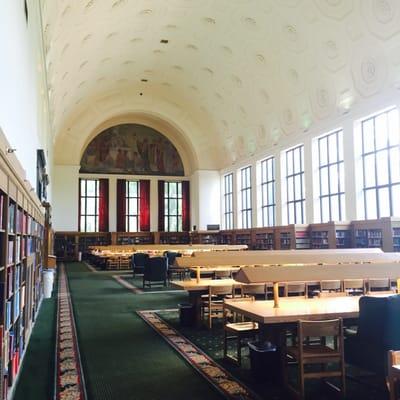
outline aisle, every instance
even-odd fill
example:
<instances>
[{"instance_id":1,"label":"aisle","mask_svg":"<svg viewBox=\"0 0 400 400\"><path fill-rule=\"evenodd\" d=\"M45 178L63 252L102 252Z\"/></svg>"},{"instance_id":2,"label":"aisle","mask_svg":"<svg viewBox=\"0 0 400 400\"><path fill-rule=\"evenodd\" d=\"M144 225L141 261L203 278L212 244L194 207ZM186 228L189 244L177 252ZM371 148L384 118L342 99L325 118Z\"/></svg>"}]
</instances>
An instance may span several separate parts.
<instances>
[{"instance_id":1,"label":"aisle","mask_svg":"<svg viewBox=\"0 0 400 400\"><path fill-rule=\"evenodd\" d=\"M88 399L94 400L125 399L145 400L192 399L220 399L219 395L179 356L150 328L136 315L135 310L158 309L176 307L177 303L187 299L185 293L172 293L164 292L142 295L136 295L122 287L108 274L92 273L81 263L69 263L66 267L75 315L82 362L85 376Z\"/></svg>"}]
</instances>

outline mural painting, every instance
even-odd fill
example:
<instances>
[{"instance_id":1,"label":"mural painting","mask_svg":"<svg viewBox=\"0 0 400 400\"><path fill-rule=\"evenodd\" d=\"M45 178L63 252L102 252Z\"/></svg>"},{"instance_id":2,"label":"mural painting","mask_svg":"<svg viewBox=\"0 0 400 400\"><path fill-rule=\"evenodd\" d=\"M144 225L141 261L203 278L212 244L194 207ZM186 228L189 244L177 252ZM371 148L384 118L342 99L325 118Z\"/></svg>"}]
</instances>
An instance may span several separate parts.
<instances>
[{"instance_id":1,"label":"mural painting","mask_svg":"<svg viewBox=\"0 0 400 400\"><path fill-rule=\"evenodd\" d=\"M107 129L96 136L87 147L82 157L80 173L89 173L145 175L159 175L184 176L184 170L182 161L174 145L164 136L152 128L137 124L122 124Z\"/></svg>"}]
</instances>

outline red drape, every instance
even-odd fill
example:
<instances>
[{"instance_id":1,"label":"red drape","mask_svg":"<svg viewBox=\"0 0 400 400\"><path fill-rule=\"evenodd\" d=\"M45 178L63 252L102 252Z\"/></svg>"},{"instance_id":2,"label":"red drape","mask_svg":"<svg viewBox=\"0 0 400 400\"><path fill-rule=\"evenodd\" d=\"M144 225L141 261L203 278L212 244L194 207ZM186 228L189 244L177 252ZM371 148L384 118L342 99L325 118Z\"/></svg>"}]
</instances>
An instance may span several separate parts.
<instances>
[{"instance_id":1,"label":"red drape","mask_svg":"<svg viewBox=\"0 0 400 400\"><path fill-rule=\"evenodd\" d=\"M126 230L126 180L124 179L118 179L117 182L117 197L116 201L117 207L117 231L120 232L125 232Z\"/></svg>"},{"instance_id":2,"label":"red drape","mask_svg":"<svg viewBox=\"0 0 400 400\"><path fill-rule=\"evenodd\" d=\"M159 180L158 183L158 231L162 231L161 232L165 230L164 218L165 210L165 202L164 198L165 186L165 181L163 180Z\"/></svg>"},{"instance_id":3,"label":"red drape","mask_svg":"<svg viewBox=\"0 0 400 400\"><path fill-rule=\"evenodd\" d=\"M150 231L150 180L140 180L139 186L140 194L140 231L146 232Z\"/></svg>"},{"instance_id":4,"label":"red drape","mask_svg":"<svg viewBox=\"0 0 400 400\"><path fill-rule=\"evenodd\" d=\"M190 231L190 182L188 181L182 181L182 230L185 231Z\"/></svg>"},{"instance_id":5,"label":"red drape","mask_svg":"<svg viewBox=\"0 0 400 400\"><path fill-rule=\"evenodd\" d=\"M78 188L78 231L81 231L81 178L79 178L78 183L79 187Z\"/></svg>"},{"instance_id":6,"label":"red drape","mask_svg":"<svg viewBox=\"0 0 400 400\"><path fill-rule=\"evenodd\" d=\"M109 232L109 183L108 179L99 179L99 232Z\"/></svg>"}]
</instances>

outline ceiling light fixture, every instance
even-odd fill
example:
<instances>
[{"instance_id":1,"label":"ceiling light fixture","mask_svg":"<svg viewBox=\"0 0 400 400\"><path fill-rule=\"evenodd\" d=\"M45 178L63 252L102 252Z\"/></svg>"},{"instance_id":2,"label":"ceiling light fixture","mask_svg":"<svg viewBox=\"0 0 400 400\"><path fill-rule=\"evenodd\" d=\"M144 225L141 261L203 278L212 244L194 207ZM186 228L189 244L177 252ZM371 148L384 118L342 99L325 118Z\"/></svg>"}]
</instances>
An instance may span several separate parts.
<instances>
[{"instance_id":1,"label":"ceiling light fixture","mask_svg":"<svg viewBox=\"0 0 400 400\"><path fill-rule=\"evenodd\" d=\"M14 148L6 148L6 152L9 154L11 154L15 152L17 150Z\"/></svg>"},{"instance_id":2,"label":"ceiling light fixture","mask_svg":"<svg viewBox=\"0 0 400 400\"><path fill-rule=\"evenodd\" d=\"M164 44L168 44L169 42L170 41L166 39L162 39L161 38L160 43Z\"/></svg>"},{"instance_id":3,"label":"ceiling light fixture","mask_svg":"<svg viewBox=\"0 0 400 400\"><path fill-rule=\"evenodd\" d=\"M141 82L148 82L148 79L143 78L142 77Z\"/></svg>"}]
</instances>

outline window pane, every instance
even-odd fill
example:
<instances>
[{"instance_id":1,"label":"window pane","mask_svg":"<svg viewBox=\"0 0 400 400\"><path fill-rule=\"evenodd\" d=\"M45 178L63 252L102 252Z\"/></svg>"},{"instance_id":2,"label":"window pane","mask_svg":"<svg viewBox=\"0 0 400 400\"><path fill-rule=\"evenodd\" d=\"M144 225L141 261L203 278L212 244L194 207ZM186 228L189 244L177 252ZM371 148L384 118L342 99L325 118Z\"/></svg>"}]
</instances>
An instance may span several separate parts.
<instances>
[{"instance_id":1,"label":"window pane","mask_svg":"<svg viewBox=\"0 0 400 400\"><path fill-rule=\"evenodd\" d=\"M86 196L86 180L81 180L81 196Z\"/></svg>"},{"instance_id":2,"label":"window pane","mask_svg":"<svg viewBox=\"0 0 400 400\"><path fill-rule=\"evenodd\" d=\"M389 192L389 188L388 187L379 189L378 193L379 199L379 217L386 217L390 216L390 211Z\"/></svg>"},{"instance_id":3,"label":"window pane","mask_svg":"<svg viewBox=\"0 0 400 400\"><path fill-rule=\"evenodd\" d=\"M332 163L337 161L337 151L336 134L332 134L327 138L329 138L328 143L329 159L329 163Z\"/></svg>"},{"instance_id":4,"label":"window pane","mask_svg":"<svg viewBox=\"0 0 400 400\"><path fill-rule=\"evenodd\" d=\"M300 172L301 170L300 152L300 148L298 148L294 150L294 173Z\"/></svg>"},{"instance_id":5,"label":"window pane","mask_svg":"<svg viewBox=\"0 0 400 400\"><path fill-rule=\"evenodd\" d=\"M89 216L86 218L87 228L86 232L94 232L96 229L95 221L95 217L93 216Z\"/></svg>"},{"instance_id":6,"label":"window pane","mask_svg":"<svg viewBox=\"0 0 400 400\"><path fill-rule=\"evenodd\" d=\"M390 164L391 182L393 183L400 182L400 165L399 148L397 147L390 150Z\"/></svg>"},{"instance_id":7,"label":"window pane","mask_svg":"<svg viewBox=\"0 0 400 400\"><path fill-rule=\"evenodd\" d=\"M176 217L169 217L169 223L171 232L172 231L177 231L177 221Z\"/></svg>"},{"instance_id":8,"label":"window pane","mask_svg":"<svg viewBox=\"0 0 400 400\"><path fill-rule=\"evenodd\" d=\"M87 214L92 215L97 214L96 205L96 203L95 198L87 198Z\"/></svg>"},{"instance_id":9,"label":"window pane","mask_svg":"<svg viewBox=\"0 0 400 400\"><path fill-rule=\"evenodd\" d=\"M172 215L176 215L177 213L177 200L175 199L170 199L169 202L169 214Z\"/></svg>"},{"instance_id":10,"label":"window pane","mask_svg":"<svg viewBox=\"0 0 400 400\"><path fill-rule=\"evenodd\" d=\"M247 190L246 193L247 191L247 199L246 208L251 208L251 190Z\"/></svg>"},{"instance_id":11,"label":"window pane","mask_svg":"<svg viewBox=\"0 0 400 400\"><path fill-rule=\"evenodd\" d=\"M129 214L132 215L136 215L138 214L137 199L129 199Z\"/></svg>"},{"instance_id":12,"label":"window pane","mask_svg":"<svg viewBox=\"0 0 400 400\"><path fill-rule=\"evenodd\" d=\"M92 180L87 180L87 196L95 196L96 194L96 181Z\"/></svg>"},{"instance_id":13,"label":"window pane","mask_svg":"<svg viewBox=\"0 0 400 400\"><path fill-rule=\"evenodd\" d=\"M303 223L302 212L302 202L297 202L296 205L296 209L295 214L296 212L295 219L296 223Z\"/></svg>"},{"instance_id":14,"label":"window pane","mask_svg":"<svg viewBox=\"0 0 400 400\"><path fill-rule=\"evenodd\" d=\"M295 199L298 200L302 198L302 175L296 175L295 178Z\"/></svg>"},{"instance_id":15,"label":"window pane","mask_svg":"<svg viewBox=\"0 0 400 400\"><path fill-rule=\"evenodd\" d=\"M374 139L373 120L371 119L362 123L363 135L363 146L364 144L363 152L366 153L374 150Z\"/></svg>"},{"instance_id":16,"label":"window pane","mask_svg":"<svg viewBox=\"0 0 400 400\"><path fill-rule=\"evenodd\" d=\"M286 153L287 157L287 175L289 175L293 174L293 156L292 151L289 151Z\"/></svg>"},{"instance_id":17,"label":"window pane","mask_svg":"<svg viewBox=\"0 0 400 400\"><path fill-rule=\"evenodd\" d=\"M384 113L375 118L375 131L376 150L381 149L387 147L388 143L388 132L387 119L387 115L388 114Z\"/></svg>"},{"instance_id":18,"label":"window pane","mask_svg":"<svg viewBox=\"0 0 400 400\"><path fill-rule=\"evenodd\" d=\"M180 182L178 183L177 184L177 193L178 197L182 197L182 183Z\"/></svg>"},{"instance_id":19,"label":"window pane","mask_svg":"<svg viewBox=\"0 0 400 400\"><path fill-rule=\"evenodd\" d=\"M375 189L366 190L365 200L366 202L366 215L367 219L373 219L377 218L377 212L376 195L376 191Z\"/></svg>"},{"instance_id":20,"label":"window pane","mask_svg":"<svg viewBox=\"0 0 400 400\"><path fill-rule=\"evenodd\" d=\"M294 219L294 203L290 203L289 205L288 203L288 223L291 224L295 222Z\"/></svg>"},{"instance_id":21,"label":"window pane","mask_svg":"<svg viewBox=\"0 0 400 400\"><path fill-rule=\"evenodd\" d=\"M384 185L388 184L389 180L388 171L388 165L387 150L383 150L377 153L377 180L378 185Z\"/></svg>"},{"instance_id":22,"label":"window pane","mask_svg":"<svg viewBox=\"0 0 400 400\"><path fill-rule=\"evenodd\" d=\"M293 177L289 177L287 180L287 195L288 201L290 201L294 200L294 181Z\"/></svg>"},{"instance_id":23,"label":"window pane","mask_svg":"<svg viewBox=\"0 0 400 400\"><path fill-rule=\"evenodd\" d=\"M129 196L132 197L138 197L138 186L137 182L129 182Z\"/></svg>"},{"instance_id":24,"label":"window pane","mask_svg":"<svg viewBox=\"0 0 400 400\"><path fill-rule=\"evenodd\" d=\"M164 219L164 227L165 231L169 231L170 230L169 225L169 220L167 216L165 216Z\"/></svg>"},{"instance_id":25,"label":"window pane","mask_svg":"<svg viewBox=\"0 0 400 400\"><path fill-rule=\"evenodd\" d=\"M395 145L399 144L399 140L400 134L399 130L398 111L396 110L392 110L388 115L388 127L389 139L390 145Z\"/></svg>"},{"instance_id":26,"label":"window pane","mask_svg":"<svg viewBox=\"0 0 400 400\"><path fill-rule=\"evenodd\" d=\"M82 216L80 218L80 225L81 231L86 231L85 222L85 218L86 217Z\"/></svg>"},{"instance_id":27,"label":"window pane","mask_svg":"<svg viewBox=\"0 0 400 400\"><path fill-rule=\"evenodd\" d=\"M364 157L364 171L365 183L365 187L370 187L375 186L375 154L371 154L369 155Z\"/></svg>"},{"instance_id":28,"label":"window pane","mask_svg":"<svg viewBox=\"0 0 400 400\"><path fill-rule=\"evenodd\" d=\"M337 165L332 165L330 168L330 193L337 193L338 191L338 172Z\"/></svg>"},{"instance_id":29,"label":"window pane","mask_svg":"<svg viewBox=\"0 0 400 400\"><path fill-rule=\"evenodd\" d=\"M345 220L345 199L344 194L342 194L339 196L340 202L340 211L339 220Z\"/></svg>"},{"instance_id":30,"label":"window pane","mask_svg":"<svg viewBox=\"0 0 400 400\"><path fill-rule=\"evenodd\" d=\"M321 211L322 213L321 218L321 222L328 222L330 218L329 199L329 197L325 197L321 198Z\"/></svg>"},{"instance_id":31,"label":"window pane","mask_svg":"<svg viewBox=\"0 0 400 400\"><path fill-rule=\"evenodd\" d=\"M331 199L331 220L334 221L338 221L340 220L339 215L339 205L338 196L332 196Z\"/></svg>"},{"instance_id":32,"label":"window pane","mask_svg":"<svg viewBox=\"0 0 400 400\"><path fill-rule=\"evenodd\" d=\"M393 212L393 216L398 217L400 217L400 185L394 185L392 188L392 202Z\"/></svg>"},{"instance_id":33,"label":"window pane","mask_svg":"<svg viewBox=\"0 0 400 400\"><path fill-rule=\"evenodd\" d=\"M177 213L178 215L182 215L182 199L178 199L177 206L178 206L177 209Z\"/></svg>"},{"instance_id":34,"label":"window pane","mask_svg":"<svg viewBox=\"0 0 400 400\"><path fill-rule=\"evenodd\" d=\"M274 204L274 195L273 184L268 184L268 204Z\"/></svg>"},{"instance_id":35,"label":"window pane","mask_svg":"<svg viewBox=\"0 0 400 400\"><path fill-rule=\"evenodd\" d=\"M268 188L266 184L262 186L262 205L264 205L268 204Z\"/></svg>"},{"instance_id":36,"label":"window pane","mask_svg":"<svg viewBox=\"0 0 400 400\"><path fill-rule=\"evenodd\" d=\"M275 207L269 207L268 209L269 217L269 221L268 225L270 226L274 226L275 224L275 217L274 215Z\"/></svg>"},{"instance_id":37,"label":"window pane","mask_svg":"<svg viewBox=\"0 0 400 400\"><path fill-rule=\"evenodd\" d=\"M320 169L321 190L321 193L319 194L324 195L329 194L328 177L328 167L325 167Z\"/></svg>"},{"instance_id":38,"label":"window pane","mask_svg":"<svg viewBox=\"0 0 400 400\"><path fill-rule=\"evenodd\" d=\"M338 134L338 146L339 160L337 161L342 161L344 157L343 152L343 131L340 131Z\"/></svg>"},{"instance_id":39,"label":"window pane","mask_svg":"<svg viewBox=\"0 0 400 400\"><path fill-rule=\"evenodd\" d=\"M169 196L172 197L176 197L177 193L177 185L174 183L170 183L169 188Z\"/></svg>"},{"instance_id":40,"label":"window pane","mask_svg":"<svg viewBox=\"0 0 400 400\"><path fill-rule=\"evenodd\" d=\"M345 183L344 168L344 164L342 161L339 165L339 184L340 182L339 190L340 192L344 192L345 190Z\"/></svg>"},{"instance_id":41,"label":"window pane","mask_svg":"<svg viewBox=\"0 0 400 400\"><path fill-rule=\"evenodd\" d=\"M327 163L327 138L325 137L326 138L322 138L319 140L320 160L320 166L328 164Z\"/></svg>"}]
</instances>

